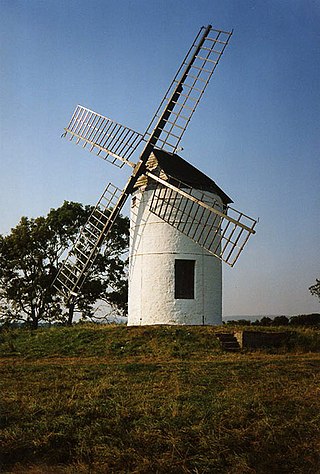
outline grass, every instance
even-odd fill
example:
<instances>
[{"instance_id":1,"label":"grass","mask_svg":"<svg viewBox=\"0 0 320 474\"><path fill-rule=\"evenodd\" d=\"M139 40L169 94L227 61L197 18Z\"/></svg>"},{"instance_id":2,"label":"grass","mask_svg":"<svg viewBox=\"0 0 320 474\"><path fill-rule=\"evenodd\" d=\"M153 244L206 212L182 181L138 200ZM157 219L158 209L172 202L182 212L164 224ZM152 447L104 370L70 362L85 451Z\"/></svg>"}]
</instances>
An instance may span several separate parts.
<instances>
[{"instance_id":1,"label":"grass","mask_svg":"<svg viewBox=\"0 0 320 474\"><path fill-rule=\"evenodd\" d=\"M55 328L37 331L18 330L0 333L1 428L0 433L0 472L7 473L174 473L235 473L320 473L320 333L315 330L295 330L287 349L269 353L264 351L232 354L223 353L214 337L215 328L199 327L167 327L129 328L117 326L77 326L73 328Z\"/></svg>"},{"instance_id":2,"label":"grass","mask_svg":"<svg viewBox=\"0 0 320 474\"><path fill-rule=\"evenodd\" d=\"M174 357L197 357L202 354L220 351L217 339L213 337L215 328L175 327L164 326L140 328L122 326L84 325L78 325L72 328L54 327L49 329L29 330L21 330L3 331L0 335L0 357L21 356L25 358L54 357L68 356L75 357L93 357L91 356L130 358L135 357L159 357L163 358Z\"/></svg>"}]
</instances>

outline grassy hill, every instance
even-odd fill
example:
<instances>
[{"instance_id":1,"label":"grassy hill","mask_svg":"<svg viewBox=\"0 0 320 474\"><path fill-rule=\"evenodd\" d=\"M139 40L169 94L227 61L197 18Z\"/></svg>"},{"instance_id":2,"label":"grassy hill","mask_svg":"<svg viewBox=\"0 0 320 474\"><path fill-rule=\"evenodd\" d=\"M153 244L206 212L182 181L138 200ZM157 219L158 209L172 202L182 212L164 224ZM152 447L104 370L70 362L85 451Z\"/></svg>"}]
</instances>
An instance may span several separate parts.
<instances>
[{"instance_id":1,"label":"grassy hill","mask_svg":"<svg viewBox=\"0 0 320 474\"><path fill-rule=\"evenodd\" d=\"M127 328L123 326L77 326L70 328L54 328L35 331L15 330L0 332L0 381L1 385L0 418L0 472L7 473L196 473L313 473L320 473L320 330L294 329L285 347L275 350L228 353L222 351L214 333L222 328L198 327L153 327Z\"/></svg>"}]
</instances>

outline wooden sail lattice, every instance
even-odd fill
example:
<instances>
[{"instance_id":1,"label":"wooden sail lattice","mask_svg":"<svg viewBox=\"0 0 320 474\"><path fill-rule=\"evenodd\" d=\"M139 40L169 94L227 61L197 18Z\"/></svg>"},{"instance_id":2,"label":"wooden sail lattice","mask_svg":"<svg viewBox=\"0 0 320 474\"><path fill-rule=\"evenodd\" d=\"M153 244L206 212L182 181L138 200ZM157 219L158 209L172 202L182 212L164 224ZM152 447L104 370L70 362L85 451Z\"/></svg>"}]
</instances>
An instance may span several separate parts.
<instances>
[{"instance_id":1,"label":"wooden sail lattice","mask_svg":"<svg viewBox=\"0 0 320 474\"><path fill-rule=\"evenodd\" d=\"M156 147L174 153L178 150L181 139L216 68L233 32L228 32L210 27L205 28L203 27L198 34L167 91L145 134L145 139L148 139L160 118L162 117ZM170 113L163 120L163 112L169 102L170 104Z\"/></svg>"},{"instance_id":2,"label":"wooden sail lattice","mask_svg":"<svg viewBox=\"0 0 320 474\"><path fill-rule=\"evenodd\" d=\"M76 143L82 143L83 148L88 147L89 151L94 153L109 162L121 168L125 163L133 167L135 165L129 159L142 141L143 135L104 116L82 106L78 105L75 110L68 125L65 129L64 136L69 136L70 140L75 139Z\"/></svg>"},{"instance_id":3,"label":"wooden sail lattice","mask_svg":"<svg viewBox=\"0 0 320 474\"><path fill-rule=\"evenodd\" d=\"M70 294L76 296L80 288L97 256L102 245L111 229L112 225L119 213L115 211L118 201L122 195L122 191L111 183L107 187L104 192L81 231L72 249L63 263L59 271L55 280L54 285L59 292L67 297Z\"/></svg>"},{"instance_id":4,"label":"wooden sail lattice","mask_svg":"<svg viewBox=\"0 0 320 474\"><path fill-rule=\"evenodd\" d=\"M255 220L231 207L225 206L212 195L172 178L173 184L148 172L148 176L157 184L153 193L149 208L151 212L175 228L205 249L232 267L236 262L251 234L254 234Z\"/></svg>"}]
</instances>

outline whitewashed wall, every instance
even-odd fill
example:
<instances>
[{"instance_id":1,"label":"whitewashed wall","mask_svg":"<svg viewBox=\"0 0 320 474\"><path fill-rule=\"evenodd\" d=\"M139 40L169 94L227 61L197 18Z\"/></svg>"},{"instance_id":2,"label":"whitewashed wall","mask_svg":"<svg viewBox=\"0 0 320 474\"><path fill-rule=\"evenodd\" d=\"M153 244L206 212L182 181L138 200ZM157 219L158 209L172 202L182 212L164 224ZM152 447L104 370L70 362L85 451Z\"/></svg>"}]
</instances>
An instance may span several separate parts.
<instances>
[{"instance_id":1,"label":"whitewashed wall","mask_svg":"<svg viewBox=\"0 0 320 474\"><path fill-rule=\"evenodd\" d=\"M189 238L150 212L148 206L153 191L149 190L142 193L139 189L134 195L135 206L131 205L130 228L129 302L128 311L128 325L182 324L199 325L219 325L222 321L222 274L221 261L203 249ZM174 299L174 279L175 259L184 259L195 260L195 299ZM217 200L221 199L214 195Z\"/></svg>"}]
</instances>

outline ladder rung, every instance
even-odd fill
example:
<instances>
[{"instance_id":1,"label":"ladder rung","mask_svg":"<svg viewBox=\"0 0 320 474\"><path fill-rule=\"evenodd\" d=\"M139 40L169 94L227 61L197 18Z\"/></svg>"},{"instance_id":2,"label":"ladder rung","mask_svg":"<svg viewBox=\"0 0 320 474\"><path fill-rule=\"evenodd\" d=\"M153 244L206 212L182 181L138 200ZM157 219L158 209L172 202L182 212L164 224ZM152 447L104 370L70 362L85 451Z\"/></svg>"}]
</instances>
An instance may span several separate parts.
<instances>
[{"instance_id":1,"label":"ladder rung","mask_svg":"<svg viewBox=\"0 0 320 474\"><path fill-rule=\"evenodd\" d=\"M184 97L185 99L190 100L196 103L197 101L198 103L198 98L196 98L187 94L185 94L181 93L180 96L180 97Z\"/></svg>"},{"instance_id":2,"label":"ladder rung","mask_svg":"<svg viewBox=\"0 0 320 474\"><path fill-rule=\"evenodd\" d=\"M65 289L69 291L69 287L63 282L62 282L58 277L56 281L57 283L54 284L54 287L61 293L65 290L63 289L66 288ZM58 286L57 282L58 283L60 284ZM65 288L63 288L60 287L63 286L63 287Z\"/></svg>"},{"instance_id":3,"label":"ladder rung","mask_svg":"<svg viewBox=\"0 0 320 474\"><path fill-rule=\"evenodd\" d=\"M117 198L116 192L113 193L108 196L103 195L99 202L100 204L103 200L107 202L107 205L105 205L104 206L104 210L108 210L107 206L108 205L113 204L115 204L112 201ZM111 213L110 210L109 213Z\"/></svg>"},{"instance_id":4,"label":"ladder rung","mask_svg":"<svg viewBox=\"0 0 320 474\"><path fill-rule=\"evenodd\" d=\"M190 74L187 74L187 77L192 77L190 78L197 80L195 81L200 81L206 84L208 83L208 81L200 77L200 74L199 76L195 76Z\"/></svg>"},{"instance_id":5,"label":"ladder rung","mask_svg":"<svg viewBox=\"0 0 320 474\"><path fill-rule=\"evenodd\" d=\"M197 66L193 64L191 67L191 69L193 68L209 74L212 74L212 70L207 69L202 67Z\"/></svg>"},{"instance_id":6,"label":"ladder rung","mask_svg":"<svg viewBox=\"0 0 320 474\"><path fill-rule=\"evenodd\" d=\"M190 90L194 91L192 90L202 93L203 89L200 89L190 85L186 83L185 84L184 82L183 87L188 87Z\"/></svg>"},{"instance_id":7,"label":"ladder rung","mask_svg":"<svg viewBox=\"0 0 320 474\"><path fill-rule=\"evenodd\" d=\"M230 36L232 35L233 31L230 32L222 30L218 30L213 28L210 30L215 32L224 34Z\"/></svg>"},{"instance_id":8,"label":"ladder rung","mask_svg":"<svg viewBox=\"0 0 320 474\"><path fill-rule=\"evenodd\" d=\"M85 235L87 233L89 234L95 238L97 237L95 233L93 232L92 231L89 227L88 222L86 226L83 230Z\"/></svg>"},{"instance_id":9,"label":"ladder rung","mask_svg":"<svg viewBox=\"0 0 320 474\"><path fill-rule=\"evenodd\" d=\"M90 219L93 219L98 222L102 224L103 226L104 224L103 223L99 218L92 214L90 217Z\"/></svg>"},{"instance_id":10,"label":"ladder rung","mask_svg":"<svg viewBox=\"0 0 320 474\"><path fill-rule=\"evenodd\" d=\"M189 118L183 115L179 112L172 111L171 114L183 119L183 120L188 121L189 121Z\"/></svg>"},{"instance_id":11,"label":"ladder rung","mask_svg":"<svg viewBox=\"0 0 320 474\"><path fill-rule=\"evenodd\" d=\"M170 136L169 134L166 139L162 139L160 138L157 140L163 144L162 147L166 145L167 146L171 147L171 148L175 149L177 148L177 144L175 144L175 145L168 142L167 140ZM161 148L160 146L159 148Z\"/></svg>"},{"instance_id":12,"label":"ladder rung","mask_svg":"<svg viewBox=\"0 0 320 474\"><path fill-rule=\"evenodd\" d=\"M90 258L90 252L89 255L80 250L79 248L75 247L74 251L75 250L85 257L86 260L89 260Z\"/></svg>"},{"instance_id":13,"label":"ladder rung","mask_svg":"<svg viewBox=\"0 0 320 474\"><path fill-rule=\"evenodd\" d=\"M198 59L202 60L206 62L209 62L215 64L218 62L209 58L205 58L201 56L198 55L194 56Z\"/></svg>"},{"instance_id":14,"label":"ladder rung","mask_svg":"<svg viewBox=\"0 0 320 474\"><path fill-rule=\"evenodd\" d=\"M86 264L86 260L88 259L82 260L84 257L79 255L77 255L77 262L81 261L80 262L83 266ZM76 263L73 263L74 266L76 266Z\"/></svg>"},{"instance_id":15,"label":"ladder rung","mask_svg":"<svg viewBox=\"0 0 320 474\"><path fill-rule=\"evenodd\" d=\"M85 237L83 233L82 234L76 243L75 248L78 248L78 244L81 248L81 246L85 248L90 245L94 246L96 242L91 240L87 237Z\"/></svg>"},{"instance_id":16,"label":"ladder rung","mask_svg":"<svg viewBox=\"0 0 320 474\"><path fill-rule=\"evenodd\" d=\"M85 248L91 247L93 248L96 244L96 238L94 241L90 239L87 236L84 240L80 241L79 240L79 244ZM84 237L84 235L81 236ZM77 248L76 246L75 248Z\"/></svg>"},{"instance_id":17,"label":"ladder rung","mask_svg":"<svg viewBox=\"0 0 320 474\"><path fill-rule=\"evenodd\" d=\"M101 212L100 208L99 210L99 205L103 200L107 202L107 204L109 203L116 198L116 196L115 192L113 193L109 192L108 194L102 196L99 201L98 205L96 207L97 210ZM107 205L104 204L103 206L103 210L105 210L107 209Z\"/></svg>"},{"instance_id":18,"label":"ladder rung","mask_svg":"<svg viewBox=\"0 0 320 474\"><path fill-rule=\"evenodd\" d=\"M185 130L185 127L181 126L176 123L176 121L165 120L163 121L173 126L174 127L176 127L182 130Z\"/></svg>"},{"instance_id":19,"label":"ladder rung","mask_svg":"<svg viewBox=\"0 0 320 474\"><path fill-rule=\"evenodd\" d=\"M71 285L69 282L63 281L58 278L57 279L56 281L60 284L58 285L61 286L61 285L69 291L72 284L73 287L73 282L71 282ZM56 288L60 290L61 289L56 286Z\"/></svg>"},{"instance_id":20,"label":"ladder rung","mask_svg":"<svg viewBox=\"0 0 320 474\"><path fill-rule=\"evenodd\" d=\"M95 245L90 245L92 246L85 246L87 247L82 246L82 248L75 246L74 250L75 252L80 252L87 260L90 256L95 247ZM76 253L74 254L77 255Z\"/></svg>"},{"instance_id":21,"label":"ladder rung","mask_svg":"<svg viewBox=\"0 0 320 474\"><path fill-rule=\"evenodd\" d=\"M93 217L94 219L101 224L102 228L101 231L105 225L107 221L107 219L102 219L101 217L97 216L98 217L94 216Z\"/></svg>"},{"instance_id":22,"label":"ladder rung","mask_svg":"<svg viewBox=\"0 0 320 474\"><path fill-rule=\"evenodd\" d=\"M77 269L76 264L72 262L71 263L69 259L69 263L72 264L65 269L65 270L69 272L76 278L78 278ZM63 271L62 272L63 274Z\"/></svg>"},{"instance_id":23,"label":"ladder rung","mask_svg":"<svg viewBox=\"0 0 320 474\"><path fill-rule=\"evenodd\" d=\"M94 225L94 223L90 221L91 222L86 223L89 225L90 223L90 227L91 226L99 232L99 236L101 233L101 229L100 229Z\"/></svg>"},{"instance_id":24,"label":"ladder rung","mask_svg":"<svg viewBox=\"0 0 320 474\"><path fill-rule=\"evenodd\" d=\"M61 273L61 274L64 278L68 280L73 284L74 284L74 280L69 276L66 274L62 272Z\"/></svg>"},{"instance_id":25,"label":"ladder rung","mask_svg":"<svg viewBox=\"0 0 320 474\"><path fill-rule=\"evenodd\" d=\"M188 106L177 101L173 101L174 104L182 108L192 111L195 110L192 107Z\"/></svg>"},{"instance_id":26,"label":"ladder rung","mask_svg":"<svg viewBox=\"0 0 320 474\"><path fill-rule=\"evenodd\" d=\"M210 37L206 37L206 41L207 40L217 43L225 45L228 43L217 39L215 39Z\"/></svg>"},{"instance_id":27,"label":"ladder rung","mask_svg":"<svg viewBox=\"0 0 320 474\"><path fill-rule=\"evenodd\" d=\"M158 128L160 129L162 133L166 133L168 137L170 134L170 136L178 139L181 137L177 135L176 135L170 131L168 131L163 128L164 129Z\"/></svg>"},{"instance_id":28,"label":"ladder rung","mask_svg":"<svg viewBox=\"0 0 320 474\"><path fill-rule=\"evenodd\" d=\"M212 49L214 48L203 47L205 46L201 47L201 50L209 51L211 54L211 52L216 54L221 55L222 53L222 51L219 51Z\"/></svg>"}]
</instances>

